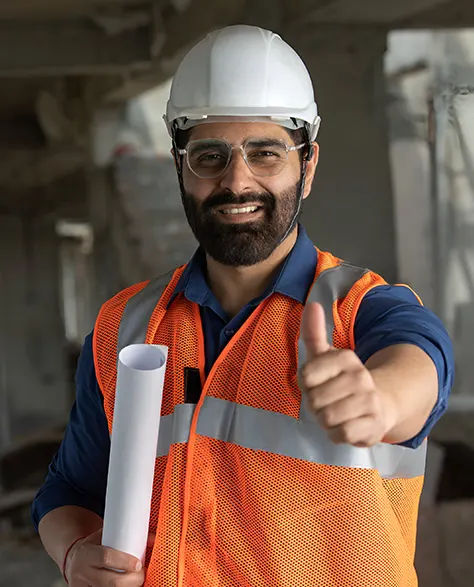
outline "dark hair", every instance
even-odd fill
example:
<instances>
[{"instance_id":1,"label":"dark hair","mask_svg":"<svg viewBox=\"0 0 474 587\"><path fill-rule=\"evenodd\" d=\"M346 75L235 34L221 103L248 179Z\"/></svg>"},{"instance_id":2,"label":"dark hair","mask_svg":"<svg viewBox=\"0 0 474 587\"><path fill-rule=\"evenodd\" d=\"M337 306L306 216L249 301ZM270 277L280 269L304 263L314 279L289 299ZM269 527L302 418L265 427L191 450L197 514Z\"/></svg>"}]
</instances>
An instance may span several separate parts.
<instances>
[{"instance_id":1,"label":"dark hair","mask_svg":"<svg viewBox=\"0 0 474 587\"><path fill-rule=\"evenodd\" d=\"M293 141L294 145L299 145L306 142L306 146L298 151L299 156L301 161L303 161L303 159L308 153L308 134L305 128L291 129L286 129L285 129Z\"/></svg>"},{"instance_id":2,"label":"dark hair","mask_svg":"<svg viewBox=\"0 0 474 587\"><path fill-rule=\"evenodd\" d=\"M191 130L189 128L188 130L176 129L175 134L175 140L176 144L179 149L184 149L189 141L190 134Z\"/></svg>"}]
</instances>

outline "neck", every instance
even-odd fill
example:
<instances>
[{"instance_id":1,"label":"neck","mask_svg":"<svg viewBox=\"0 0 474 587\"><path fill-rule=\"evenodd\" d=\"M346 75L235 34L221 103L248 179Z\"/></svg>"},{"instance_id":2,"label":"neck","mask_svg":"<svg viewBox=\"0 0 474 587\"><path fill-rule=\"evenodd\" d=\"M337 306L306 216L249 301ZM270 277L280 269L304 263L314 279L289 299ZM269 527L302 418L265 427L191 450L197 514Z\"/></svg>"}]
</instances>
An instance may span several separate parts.
<instances>
[{"instance_id":1,"label":"neck","mask_svg":"<svg viewBox=\"0 0 474 587\"><path fill-rule=\"evenodd\" d=\"M265 261L249 267L230 267L219 263L207 255L207 275L209 286L225 311L230 317L234 317L242 308L253 299L262 295L291 251L297 239L297 226Z\"/></svg>"}]
</instances>

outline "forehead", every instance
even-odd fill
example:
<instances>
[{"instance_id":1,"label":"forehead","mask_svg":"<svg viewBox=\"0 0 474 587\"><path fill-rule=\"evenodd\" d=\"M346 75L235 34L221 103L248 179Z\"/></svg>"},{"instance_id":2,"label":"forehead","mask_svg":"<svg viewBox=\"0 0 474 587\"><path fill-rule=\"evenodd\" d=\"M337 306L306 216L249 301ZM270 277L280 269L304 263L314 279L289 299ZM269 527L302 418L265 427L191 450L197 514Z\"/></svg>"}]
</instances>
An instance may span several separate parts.
<instances>
[{"instance_id":1,"label":"forehead","mask_svg":"<svg viewBox=\"0 0 474 587\"><path fill-rule=\"evenodd\" d=\"M249 137L270 138L282 139L289 144L293 143L289 134L285 128L274 123L256 122L221 122L211 123L200 124L192 128L190 134L190 139L194 140L208 138L219 139L223 139L232 144L240 144Z\"/></svg>"}]
</instances>

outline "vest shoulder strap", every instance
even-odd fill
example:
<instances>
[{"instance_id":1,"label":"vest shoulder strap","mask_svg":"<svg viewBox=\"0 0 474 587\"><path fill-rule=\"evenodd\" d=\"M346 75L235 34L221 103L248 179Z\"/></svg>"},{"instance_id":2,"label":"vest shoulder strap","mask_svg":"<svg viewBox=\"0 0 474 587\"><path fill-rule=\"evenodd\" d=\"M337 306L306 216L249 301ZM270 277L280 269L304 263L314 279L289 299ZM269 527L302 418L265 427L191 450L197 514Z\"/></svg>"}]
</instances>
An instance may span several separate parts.
<instances>
[{"instance_id":1,"label":"vest shoulder strap","mask_svg":"<svg viewBox=\"0 0 474 587\"><path fill-rule=\"evenodd\" d=\"M103 392L107 389L116 375L116 368L119 352L130 344L145 343L149 324L157 306L161 302L166 305L185 267L181 267L157 278L128 287L117 294L103 305L99 313L94 327L93 344L93 351L96 375L100 387ZM168 294L164 300L165 291Z\"/></svg>"},{"instance_id":2,"label":"vest shoulder strap","mask_svg":"<svg viewBox=\"0 0 474 587\"><path fill-rule=\"evenodd\" d=\"M354 348L354 324L360 304L367 293L372 289L380 285L387 285L386 281L379 275L369 270L345 262L329 253L318 250L318 261L315 281L308 295L307 302L318 302L322 304L326 311L328 338L336 348ZM332 307L332 312L328 310Z\"/></svg>"}]
</instances>

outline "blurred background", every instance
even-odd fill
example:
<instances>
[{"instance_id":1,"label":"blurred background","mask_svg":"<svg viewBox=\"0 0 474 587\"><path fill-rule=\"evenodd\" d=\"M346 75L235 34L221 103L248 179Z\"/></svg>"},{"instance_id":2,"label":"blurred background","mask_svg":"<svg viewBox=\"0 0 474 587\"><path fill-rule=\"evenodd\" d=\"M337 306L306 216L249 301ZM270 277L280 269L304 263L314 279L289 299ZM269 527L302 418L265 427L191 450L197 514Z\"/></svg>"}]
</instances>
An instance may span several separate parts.
<instances>
[{"instance_id":1,"label":"blurred background","mask_svg":"<svg viewBox=\"0 0 474 587\"><path fill-rule=\"evenodd\" d=\"M83 338L91 329L100 304L123 287L164 272L188 260L196 245L183 215L163 115L171 77L183 54L207 32L232 23L255 24L278 32L301 54L313 78L322 119L320 164L312 196L306 201L303 220L311 238L321 248L381 273L388 281L409 283L444 321L455 343L457 377L448 412L432 432L419 528L417 562L421 587L461 587L474 585L474 217L474 27L473 0L98 0L18 0L0 3L0 587L59 587L62 583L58 571L41 548L30 521L29 505L61 440L74 397L74 373Z\"/></svg>"}]
</instances>

